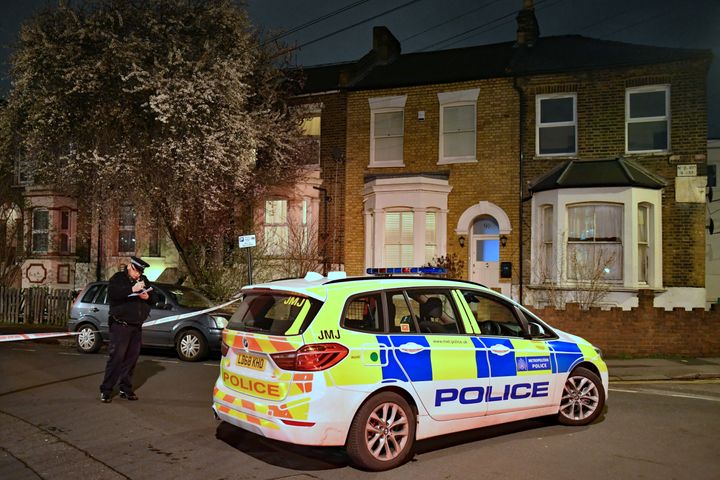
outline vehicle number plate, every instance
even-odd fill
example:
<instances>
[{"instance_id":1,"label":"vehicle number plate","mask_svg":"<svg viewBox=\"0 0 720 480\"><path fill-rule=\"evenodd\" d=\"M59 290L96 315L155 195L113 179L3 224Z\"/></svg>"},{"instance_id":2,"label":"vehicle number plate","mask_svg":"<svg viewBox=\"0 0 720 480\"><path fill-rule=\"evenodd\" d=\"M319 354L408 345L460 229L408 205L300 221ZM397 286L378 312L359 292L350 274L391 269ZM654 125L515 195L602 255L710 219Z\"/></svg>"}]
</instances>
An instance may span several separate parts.
<instances>
[{"instance_id":1,"label":"vehicle number plate","mask_svg":"<svg viewBox=\"0 0 720 480\"><path fill-rule=\"evenodd\" d=\"M236 365L243 367L261 371L265 369L265 360L264 358L242 353L237 355Z\"/></svg>"}]
</instances>

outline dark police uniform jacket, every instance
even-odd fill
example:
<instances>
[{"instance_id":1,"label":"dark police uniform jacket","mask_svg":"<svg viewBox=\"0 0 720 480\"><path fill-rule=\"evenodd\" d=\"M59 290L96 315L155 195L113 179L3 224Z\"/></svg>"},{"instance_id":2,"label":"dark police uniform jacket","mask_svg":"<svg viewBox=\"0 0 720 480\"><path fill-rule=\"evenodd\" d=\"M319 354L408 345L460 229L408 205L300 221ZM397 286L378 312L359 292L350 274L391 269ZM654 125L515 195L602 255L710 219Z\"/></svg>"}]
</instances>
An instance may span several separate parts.
<instances>
[{"instance_id":1,"label":"dark police uniform jacket","mask_svg":"<svg viewBox=\"0 0 720 480\"><path fill-rule=\"evenodd\" d=\"M130 296L132 293L132 287L135 283L129 276L126 270L124 270L114 274L109 280L108 293L110 309L109 310L110 321L112 322L114 318L131 325L141 325L148 317L154 298L153 292L149 292L151 297L147 300L143 300L138 296ZM144 276L140 276L140 280L144 280L146 289L150 284Z\"/></svg>"}]
</instances>

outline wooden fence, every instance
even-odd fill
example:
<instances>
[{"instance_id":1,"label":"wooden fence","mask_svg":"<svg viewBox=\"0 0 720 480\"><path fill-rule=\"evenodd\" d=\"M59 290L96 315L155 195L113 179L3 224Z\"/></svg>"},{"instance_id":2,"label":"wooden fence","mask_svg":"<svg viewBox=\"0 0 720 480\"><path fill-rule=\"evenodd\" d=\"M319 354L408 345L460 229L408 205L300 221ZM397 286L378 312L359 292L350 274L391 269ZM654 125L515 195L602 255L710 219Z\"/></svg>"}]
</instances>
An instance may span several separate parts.
<instances>
[{"instance_id":1,"label":"wooden fence","mask_svg":"<svg viewBox=\"0 0 720 480\"><path fill-rule=\"evenodd\" d=\"M74 298L73 292L69 290L44 288L40 287L21 289L17 289L0 286L0 323L14 323L48 325L66 325Z\"/></svg>"}]
</instances>

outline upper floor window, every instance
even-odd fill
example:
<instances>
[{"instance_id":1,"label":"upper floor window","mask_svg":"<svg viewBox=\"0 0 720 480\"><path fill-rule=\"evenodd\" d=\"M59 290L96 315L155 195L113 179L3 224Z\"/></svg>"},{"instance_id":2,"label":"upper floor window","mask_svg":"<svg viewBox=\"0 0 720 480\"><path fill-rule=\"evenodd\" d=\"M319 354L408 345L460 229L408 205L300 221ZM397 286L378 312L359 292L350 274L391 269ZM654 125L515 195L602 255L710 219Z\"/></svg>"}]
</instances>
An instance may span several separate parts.
<instances>
[{"instance_id":1,"label":"upper floor window","mask_svg":"<svg viewBox=\"0 0 720 480\"><path fill-rule=\"evenodd\" d=\"M668 151L670 146L669 135L669 106L670 86L651 86L647 87L631 88L626 90L626 152L641 152Z\"/></svg>"},{"instance_id":2,"label":"upper floor window","mask_svg":"<svg viewBox=\"0 0 720 480\"><path fill-rule=\"evenodd\" d=\"M568 279L578 281L623 281L623 257L622 240L623 206L611 204L596 204L594 205L580 205L567 207L569 229L567 247L567 259Z\"/></svg>"},{"instance_id":3,"label":"upper floor window","mask_svg":"<svg viewBox=\"0 0 720 480\"><path fill-rule=\"evenodd\" d=\"M476 162L476 106L479 89L460 91L439 93L438 98L440 106L440 119L439 164L448 163Z\"/></svg>"},{"instance_id":4,"label":"upper floor window","mask_svg":"<svg viewBox=\"0 0 720 480\"><path fill-rule=\"evenodd\" d=\"M282 255L287 251L289 234L288 215L288 201L284 199L265 200L264 231L264 239L267 253L271 255Z\"/></svg>"},{"instance_id":5,"label":"upper floor window","mask_svg":"<svg viewBox=\"0 0 720 480\"><path fill-rule=\"evenodd\" d=\"M49 210L45 208L35 208L32 213L32 253L47 253L49 249L49 228L50 224L49 215Z\"/></svg>"},{"instance_id":6,"label":"upper floor window","mask_svg":"<svg viewBox=\"0 0 720 480\"><path fill-rule=\"evenodd\" d=\"M371 112L370 153L370 167L390 167L403 166L404 108L407 96L397 96L393 97L378 97L369 99Z\"/></svg>"},{"instance_id":7,"label":"upper floor window","mask_svg":"<svg viewBox=\"0 0 720 480\"><path fill-rule=\"evenodd\" d=\"M301 129L308 142L308 158L306 163L311 164L319 164L320 162L321 121L321 115L319 110L311 112L310 116L306 117L302 122Z\"/></svg>"},{"instance_id":8,"label":"upper floor window","mask_svg":"<svg viewBox=\"0 0 720 480\"><path fill-rule=\"evenodd\" d=\"M536 154L541 155L574 155L577 151L577 141L576 98L576 94L563 94L559 95L539 95L536 99Z\"/></svg>"},{"instance_id":9,"label":"upper floor window","mask_svg":"<svg viewBox=\"0 0 720 480\"><path fill-rule=\"evenodd\" d=\"M130 205L124 205L120 207L118 214L118 254L134 254L136 251L136 210Z\"/></svg>"}]
</instances>

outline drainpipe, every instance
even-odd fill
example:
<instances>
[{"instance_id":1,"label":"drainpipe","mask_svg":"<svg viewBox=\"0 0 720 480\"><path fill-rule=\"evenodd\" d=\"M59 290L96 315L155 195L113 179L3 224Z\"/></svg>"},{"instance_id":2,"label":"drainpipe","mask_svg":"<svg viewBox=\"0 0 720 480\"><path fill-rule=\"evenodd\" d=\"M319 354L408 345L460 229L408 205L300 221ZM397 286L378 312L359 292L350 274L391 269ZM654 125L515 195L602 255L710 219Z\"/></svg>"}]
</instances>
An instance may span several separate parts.
<instances>
[{"instance_id":1,"label":"drainpipe","mask_svg":"<svg viewBox=\"0 0 720 480\"><path fill-rule=\"evenodd\" d=\"M519 153L518 157L519 169L519 196L518 200L519 210L519 303L523 305L523 299L524 253L523 243L524 223L523 203L524 183L524 169L523 148L524 138L525 98L522 89L518 84L518 77L513 75L513 87L516 91L518 95L519 111L519 130L518 141Z\"/></svg>"}]
</instances>

